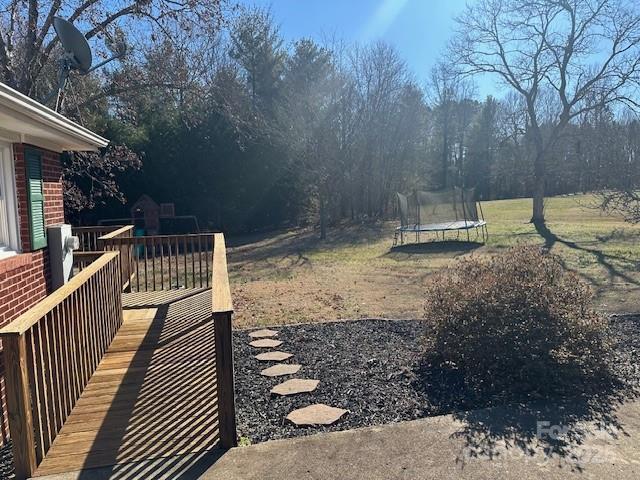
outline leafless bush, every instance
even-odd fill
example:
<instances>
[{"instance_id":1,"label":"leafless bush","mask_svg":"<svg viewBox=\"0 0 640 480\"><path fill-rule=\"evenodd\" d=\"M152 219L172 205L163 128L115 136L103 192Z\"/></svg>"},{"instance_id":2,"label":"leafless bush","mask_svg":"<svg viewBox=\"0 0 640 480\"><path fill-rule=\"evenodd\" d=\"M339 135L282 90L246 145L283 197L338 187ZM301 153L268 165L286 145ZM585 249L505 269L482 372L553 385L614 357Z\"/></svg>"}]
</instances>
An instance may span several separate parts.
<instances>
[{"instance_id":1,"label":"leafless bush","mask_svg":"<svg viewBox=\"0 0 640 480\"><path fill-rule=\"evenodd\" d=\"M475 258L458 262L455 266L431 278L427 288L426 317L428 321L427 354L438 358L445 366L461 373L467 386L477 393L545 393L567 382L568 374L573 378L585 378L600 371L608 347L605 334L608 323L591 306L592 294L589 287L574 274L565 270L557 257L532 247L517 247L488 259Z\"/></svg>"}]
</instances>

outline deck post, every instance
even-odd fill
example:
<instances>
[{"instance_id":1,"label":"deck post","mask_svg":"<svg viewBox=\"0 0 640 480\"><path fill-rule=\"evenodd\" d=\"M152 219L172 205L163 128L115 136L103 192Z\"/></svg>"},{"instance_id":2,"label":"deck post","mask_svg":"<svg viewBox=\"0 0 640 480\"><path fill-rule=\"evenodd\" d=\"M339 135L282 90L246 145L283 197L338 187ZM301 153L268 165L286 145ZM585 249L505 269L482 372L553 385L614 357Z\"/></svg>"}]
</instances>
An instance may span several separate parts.
<instances>
[{"instance_id":1,"label":"deck post","mask_svg":"<svg viewBox=\"0 0 640 480\"><path fill-rule=\"evenodd\" d=\"M221 448L231 448L237 446L237 440L235 406L234 375L232 344L232 320L233 308L230 291L227 266L225 241L223 233L215 233L213 240L212 286L212 314L214 322L215 336L216 371L218 407L218 420Z\"/></svg>"},{"instance_id":2,"label":"deck post","mask_svg":"<svg viewBox=\"0 0 640 480\"><path fill-rule=\"evenodd\" d=\"M221 448L231 448L237 446L237 440L235 406L234 374L232 344L232 312L213 312L215 335L216 372L218 399L218 420Z\"/></svg>"},{"instance_id":3,"label":"deck post","mask_svg":"<svg viewBox=\"0 0 640 480\"><path fill-rule=\"evenodd\" d=\"M26 353L26 342L24 334L3 335L3 345L6 369L5 376L7 385L6 394L10 435L12 441L15 470L15 476L17 480L30 478L36 469L36 456L32 413Z\"/></svg>"}]
</instances>

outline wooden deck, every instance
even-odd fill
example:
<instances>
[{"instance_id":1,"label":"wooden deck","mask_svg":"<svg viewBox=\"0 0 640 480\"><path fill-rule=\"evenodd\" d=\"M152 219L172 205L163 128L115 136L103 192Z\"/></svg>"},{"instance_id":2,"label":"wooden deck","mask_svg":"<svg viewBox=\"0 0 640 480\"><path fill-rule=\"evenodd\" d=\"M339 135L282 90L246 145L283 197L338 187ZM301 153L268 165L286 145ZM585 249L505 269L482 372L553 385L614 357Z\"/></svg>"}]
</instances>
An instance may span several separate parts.
<instances>
[{"instance_id":1,"label":"wooden deck","mask_svg":"<svg viewBox=\"0 0 640 480\"><path fill-rule=\"evenodd\" d=\"M123 294L124 322L36 472L38 476L103 466L118 465L207 451L217 448L218 442L214 325L211 315L211 289ZM141 478L142 473L130 471L131 478Z\"/></svg>"}]
</instances>

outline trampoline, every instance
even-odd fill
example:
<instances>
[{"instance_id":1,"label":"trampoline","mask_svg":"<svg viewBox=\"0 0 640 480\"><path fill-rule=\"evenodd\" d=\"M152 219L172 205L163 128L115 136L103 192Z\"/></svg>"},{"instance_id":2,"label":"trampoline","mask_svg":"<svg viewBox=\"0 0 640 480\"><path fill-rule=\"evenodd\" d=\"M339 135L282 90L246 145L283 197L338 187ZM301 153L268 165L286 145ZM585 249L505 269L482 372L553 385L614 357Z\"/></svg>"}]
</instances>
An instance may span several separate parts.
<instances>
[{"instance_id":1,"label":"trampoline","mask_svg":"<svg viewBox=\"0 0 640 480\"><path fill-rule=\"evenodd\" d=\"M417 243L421 241L420 234L434 233L437 241L441 234L444 241L446 232L456 232L456 238L459 239L461 232L466 232L466 240L471 241L470 231L474 230L476 240L481 236L483 244L488 238L487 224L484 219L481 204L475 200L474 189L455 188L429 192L423 191L415 191L409 195L397 194L401 225L395 229L394 246L398 245L398 240L404 245L406 235L414 234Z\"/></svg>"}]
</instances>

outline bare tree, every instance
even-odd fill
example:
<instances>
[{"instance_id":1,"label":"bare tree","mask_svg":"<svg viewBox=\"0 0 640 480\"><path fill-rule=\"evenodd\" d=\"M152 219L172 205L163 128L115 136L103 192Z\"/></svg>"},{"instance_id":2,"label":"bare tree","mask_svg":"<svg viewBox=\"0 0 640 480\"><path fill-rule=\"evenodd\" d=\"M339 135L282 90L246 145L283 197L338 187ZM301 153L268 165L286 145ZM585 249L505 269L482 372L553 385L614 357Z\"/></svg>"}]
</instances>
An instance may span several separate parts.
<instances>
[{"instance_id":1,"label":"bare tree","mask_svg":"<svg viewBox=\"0 0 640 480\"><path fill-rule=\"evenodd\" d=\"M480 0L467 6L463 14L457 18L457 31L451 45L450 54L461 75L488 74L496 75L524 99L527 113L527 133L533 145L532 160L533 164L534 186L532 223L544 223L544 205L546 170L546 156L567 125L586 111L597 106L587 98L599 98L599 105L625 104L634 107L638 106L635 95L640 79L640 16L637 2L630 0L532 0L525 2L514 0ZM548 105L555 106L550 112Z\"/></svg>"},{"instance_id":2,"label":"bare tree","mask_svg":"<svg viewBox=\"0 0 640 480\"><path fill-rule=\"evenodd\" d=\"M438 62L432 70L429 85L430 98L441 135L441 142L439 155L440 159L440 164L439 185L444 189L448 184L448 173L451 156L452 141L451 140L451 125L453 122L453 109L454 103L458 101L460 97L459 92L459 79L454 74L451 67L447 64L443 62Z\"/></svg>"},{"instance_id":3,"label":"bare tree","mask_svg":"<svg viewBox=\"0 0 640 480\"><path fill-rule=\"evenodd\" d=\"M147 36L152 40L161 37L174 38L177 31L193 30L197 27L214 28L220 16L223 0L73 0L66 2L59 0L0 0L0 80L26 94L33 97L38 96L37 87L44 69L50 64L52 55L59 42L52 29L54 16L62 16L77 24L98 50L103 52L112 47L114 41L122 40L125 24L129 21L145 22L134 28L129 24L129 35Z\"/></svg>"}]
</instances>

